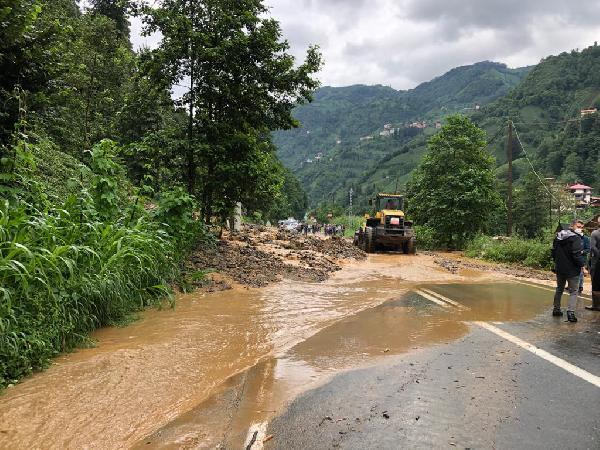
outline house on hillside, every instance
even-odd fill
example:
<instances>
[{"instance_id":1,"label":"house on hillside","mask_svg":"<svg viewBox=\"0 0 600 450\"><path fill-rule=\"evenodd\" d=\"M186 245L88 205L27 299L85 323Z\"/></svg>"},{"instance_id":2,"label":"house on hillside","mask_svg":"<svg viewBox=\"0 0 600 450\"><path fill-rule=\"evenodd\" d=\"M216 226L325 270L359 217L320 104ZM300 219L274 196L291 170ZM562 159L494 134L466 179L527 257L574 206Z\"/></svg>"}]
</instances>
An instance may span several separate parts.
<instances>
[{"instance_id":1,"label":"house on hillside","mask_svg":"<svg viewBox=\"0 0 600 450\"><path fill-rule=\"evenodd\" d=\"M575 184L568 186L567 190L574 196L576 203L576 207L586 207L590 205L591 200L592 188L589 186L581 184Z\"/></svg>"},{"instance_id":2,"label":"house on hillside","mask_svg":"<svg viewBox=\"0 0 600 450\"><path fill-rule=\"evenodd\" d=\"M364 141L373 139L373 136L364 136L359 138L360 141Z\"/></svg>"},{"instance_id":3,"label":"house on hillside","mask_svg":"<svg viewBox=\"0 0 600 450\"><path fill-rule=\"evenodd\" d=\"M581 117L585 117L584 116L597 113L598 109L596 108L589 108L587 109L581 109L580 111Z\"/></svg>"}]
</instances>

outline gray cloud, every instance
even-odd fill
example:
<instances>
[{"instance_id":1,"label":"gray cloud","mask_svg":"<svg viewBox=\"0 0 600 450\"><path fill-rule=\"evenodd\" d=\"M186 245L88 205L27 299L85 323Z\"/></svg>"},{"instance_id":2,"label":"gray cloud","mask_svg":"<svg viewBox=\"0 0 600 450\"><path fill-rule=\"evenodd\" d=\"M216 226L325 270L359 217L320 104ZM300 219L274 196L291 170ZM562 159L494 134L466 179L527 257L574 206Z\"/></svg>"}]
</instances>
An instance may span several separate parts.
<instances>
[{"instance_id":1,"label":"gray cloud","mask_svg":"<svg viewBox=\"0 0 600 450\"><path fill-rule=\"evenodd\" d=\"M320 44L326 64L319 76L323 84L337 86L361 83L390 85L399 89L409 88L440 75L454 67L486 60L503 62L513 67L535 64L543 57L577 48L584 48L600 38L600 6L597 0L434 0L264 0L270 8L269 14L281 23L283 34L290 44L292 53L301 61L309 44ZM135 36L138 47L142 39Z\"/></svg>"}]
</instances>

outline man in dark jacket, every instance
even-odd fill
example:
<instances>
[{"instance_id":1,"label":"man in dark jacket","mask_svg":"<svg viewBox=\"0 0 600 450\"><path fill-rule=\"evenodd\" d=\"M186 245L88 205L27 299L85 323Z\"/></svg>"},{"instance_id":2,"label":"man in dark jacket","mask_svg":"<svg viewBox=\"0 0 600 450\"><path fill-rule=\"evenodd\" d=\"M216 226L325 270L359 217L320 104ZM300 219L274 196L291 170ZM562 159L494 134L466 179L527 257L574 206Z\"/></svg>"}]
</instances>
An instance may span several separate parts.
<instances>
[{"instance_id":1,"label":"man in dark jacket","mask_svg":"<svg viewBox=\"0 0 600 450\"><path fill-rule=\"evenodd\" d=\"M585 264L585 260L583 254L582 231L584 224L580 221L576 220L571 223L569 230L562 230L558 232L553 242L552 255L555 265L557 285L554 300L553 316L562 316L561 305L561 298L566 284L568 284L569 298L567 309L567 317L569 322L577 322L575 312L579 282L579 276Z\"/></svg>"},{"instance_id":2,"label":"man in dark jacket","mask_svg":"<svg viewBox=\"0 0 600 450\"><path fill-rule=\"evenodd\" d=\"M590 245L591 249L590 258L590 270L592 282L592 306L585 308L594 311L600 311L600 228L592 232ZM600 218L598 218L598 226L600 226Z\"/></svg>"}]
</instances>

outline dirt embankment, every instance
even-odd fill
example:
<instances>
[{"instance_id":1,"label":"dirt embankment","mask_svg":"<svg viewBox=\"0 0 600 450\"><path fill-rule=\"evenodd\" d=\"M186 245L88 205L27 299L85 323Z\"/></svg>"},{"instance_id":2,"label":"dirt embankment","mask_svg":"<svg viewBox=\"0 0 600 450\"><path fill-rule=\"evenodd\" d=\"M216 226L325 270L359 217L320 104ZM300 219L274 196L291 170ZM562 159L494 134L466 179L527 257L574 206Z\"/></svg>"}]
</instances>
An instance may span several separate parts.
<instances>
[{"instance_id":1,"label":"dirt embankment","mask_svg":"<svg viewBox=\"0 0 600 450\"><path fill-rule=\"evenodd\" d=\"M311 235L305 236L268 227L251 225L243 225L241 232L226 232L214 249L204 249L194 252L188 263L188 271L213 269L217 272L209 275L211 282L204 288L210 291L228 289L235 283L250 287L262 287L285 278L295 280L318 281L326 280L332 272L341 270L341 263L345 260L366 258L366 254L354 246L351 241L340 237L325 237L321 235Z\"/></svg>"}]
</instances>

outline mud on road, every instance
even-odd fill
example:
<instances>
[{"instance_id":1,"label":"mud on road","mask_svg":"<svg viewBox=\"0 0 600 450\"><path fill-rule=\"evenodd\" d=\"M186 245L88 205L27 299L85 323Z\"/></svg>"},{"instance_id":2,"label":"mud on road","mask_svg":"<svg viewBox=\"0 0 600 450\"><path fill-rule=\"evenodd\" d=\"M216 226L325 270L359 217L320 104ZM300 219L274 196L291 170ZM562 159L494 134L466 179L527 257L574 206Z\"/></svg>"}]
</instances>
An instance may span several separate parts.
<instances>
[{"instance_id":1,"label":"mud on road","mask_svg":"<svg viewBox=\"0 0 600 450\"><path fill-rule=\"evenodd\" d=\"M444 315L426 313L426 328L413 328L414 306L390 303L382 316L359 314L402 296L421 284L497 282L511 278L494 272L460 268L455 274L439 266L432 255L369 255L367 259L346 240L294 237L262 228L227 237L217 254L231 259L197 260L198 267L215 267L231 278L232 289L220 292L179 295L175 310L147 311L140 320L125 328L106 328L92 334L98 345L59 357L47 371L29 377L0 397L0 448L127 448L137 445L146 446L205 447L207 443L240 442L247 431L246 424L255 419L267 419L291 399L339 372L384 356L406 351L423 341L424 332L436 342L454 339L466 331L464 327L438 333L447 322ZM233 384L247 394L231 399L235 409L216 408L230 416L215 415L213 423L200 420L207 417L207 404L217 405ZM397 344L384 342L388 327L415 331L409 341L399 337ZM304 278L305 271L327 275ZM357 331L369 346L359 345ZM226 426L227 436L216 431Z\"/></svg>"}]
</instances>

